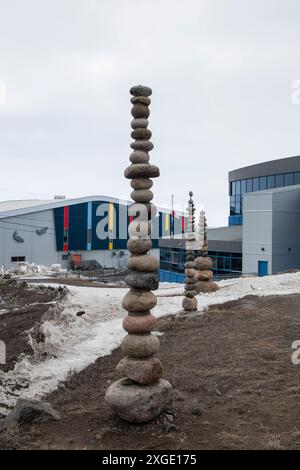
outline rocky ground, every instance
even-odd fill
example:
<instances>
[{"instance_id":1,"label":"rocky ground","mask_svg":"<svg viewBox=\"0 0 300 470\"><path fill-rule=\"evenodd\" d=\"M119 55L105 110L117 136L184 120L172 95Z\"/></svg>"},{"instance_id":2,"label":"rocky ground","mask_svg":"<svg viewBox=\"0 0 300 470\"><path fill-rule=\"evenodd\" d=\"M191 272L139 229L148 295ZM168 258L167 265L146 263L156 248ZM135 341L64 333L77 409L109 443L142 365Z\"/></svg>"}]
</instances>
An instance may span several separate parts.
<instances>
[{"instance_id":1,"label":"rocky ground","mask_svg":"<svg viewBox=\"0 0 300 470\"><path fill-rule=\"evenodd\" d=\"M162 333L160 357L165 367L165 376L174 386L173 401L168 412L149 424L134 426L121 421L113 415L104 402L104 394L109 384L116 379L115 368L121 357L120 349L115 350L113 354L99 359L81 372L69 378L65 385L45 398L61 415L61 420L39 424L23 426L19 431L9 432L4 427L0 433L0 448L87 449L300 449L300 410L298 405L300 365L292 365L291 358L293 341L300 339L299 303L300 294L284 296L258 297L254 295L208 308L203 316L192 316L181 319L171 316L159 318L159 329Z\"/></svg>"}]
</instances>

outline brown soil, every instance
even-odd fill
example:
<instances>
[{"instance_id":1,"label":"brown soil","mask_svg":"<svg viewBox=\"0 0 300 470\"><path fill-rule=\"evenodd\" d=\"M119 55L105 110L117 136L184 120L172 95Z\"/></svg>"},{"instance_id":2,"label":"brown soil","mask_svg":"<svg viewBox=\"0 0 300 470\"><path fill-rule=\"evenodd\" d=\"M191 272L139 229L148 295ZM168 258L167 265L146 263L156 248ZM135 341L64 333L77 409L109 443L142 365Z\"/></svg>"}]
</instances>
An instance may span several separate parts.
<instances>
[{"instance_id":1,"label":"brown soil","mask_svg":"<svg viewBox=\"0 0 300 470\"><path fill-rule=\"evenodd\" d=\"M180 319L170 316L159 319L159 329L165 333L161 338L160 356L165 367L165 378L171 382L174 388L174 399L170 410L174 415L175 431L166 432L163 416L146 425L131 425L123 422L113 415L104 402L105 391L110 383L116 379L115 368L122 355L119 348L112 355L101 358L80 373L69 379L65 387L54 392L46 398L62 415L61 421L23 427L22 433L14 436L18 445L4 433L0 434L0 447L20 447L21 436L26 436L25 448L70 449L277 449L300 449L299 367L291 363L291 345L294 340L300 339L299 295L259 298L255 296L248 296L241 300L211 307L203 316L191 316Z\"/></svg>"},{"instance_id":2,"label":"brown soil","mask_svg":"<svg viewBox=\"0 0 300 470\"><path fill-rule=\"evenodd\" d=\"M5 372L14 368L15 364L22 353L31 355L33 351L28 343L28 331L40 322L42 316L48 311L51 306L50 302L57 300L61 296L57 289L49 288L45 287L40 289L30 289L26 282L18 282L15 280L0 281L0 299L2 299L1 309L7 309L8 312L0 315L0 339L6 343L6 365L0 365L0 370Z\"/></svg>"}]
</instances>

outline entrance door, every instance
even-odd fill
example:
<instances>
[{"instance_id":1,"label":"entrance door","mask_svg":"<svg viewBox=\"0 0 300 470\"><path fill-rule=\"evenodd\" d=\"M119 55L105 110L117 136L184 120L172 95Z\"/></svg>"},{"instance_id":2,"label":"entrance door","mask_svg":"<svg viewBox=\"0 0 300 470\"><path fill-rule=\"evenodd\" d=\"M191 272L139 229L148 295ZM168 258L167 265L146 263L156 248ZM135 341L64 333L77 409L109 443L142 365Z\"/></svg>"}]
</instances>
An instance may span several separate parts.
<instances>
[{"instance_id":1,"label":"entrance door","mask_svg":"<svg viewBox=\"0 0 300 470\"><path fill-rule=\"evenodd\" d=\"M268 274L268 262L266 261L258 261L258 275L261 277L267 276Z\"/></svg>"}]
</instances>

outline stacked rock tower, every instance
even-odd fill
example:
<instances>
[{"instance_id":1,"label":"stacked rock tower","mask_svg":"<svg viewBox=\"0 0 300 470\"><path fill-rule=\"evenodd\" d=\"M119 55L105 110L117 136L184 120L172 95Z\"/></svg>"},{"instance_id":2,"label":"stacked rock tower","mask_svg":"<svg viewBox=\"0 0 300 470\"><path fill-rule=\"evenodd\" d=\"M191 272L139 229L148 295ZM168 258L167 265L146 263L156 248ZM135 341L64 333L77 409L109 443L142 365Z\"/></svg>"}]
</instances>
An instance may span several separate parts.
<instances>
[{"instance_id":1,"label":"stacked rock tower","mask_svg":"<svg viewBox=\"0 0 300 470\"><path fill-rule=\"evenodd\" d=\"M185 275L185 286L184 297L182 302L182 306L185 312L197 311L197 305L196 292L195 288L196 282L195 275L196 273L194 259L195 261L195 250L194 252L195 244L195 209L193 199L192 200L193 194L190 190L187 210L188 212L188 229L186 245L186 252Z\"/></svg>"},{"instance_id":2,"label":"stacked rock tower","mask_svg":"<svg viewBox=\"0 0 300 470\"><path fill-rule=\"evenodd\" d=\"M207 229L207 225L205 213L204 211L201 211L199 221L199 231L198 236L199 250L200 256L196 258L195 262L196 274L195 272L196 288L196 293L210 293L215 291L219 289L218 285L212 281L213 276L212 267L212 260L208 256Z\"/></svg>"},{"instance_id":3,"label":"stacked rock tower","mask_svg":"<svg viewBox=\"0 0 300 470\"><path fill-rule=\"evenodd\" d=\"M122 378L110 386L106 393L106 401L113 411L121 418L127 421L135 423L147 422L158 416L169 403L170 399L171 385L166 380L162 379L163 369L160 361L156 355L159 349L159 338L150 333L156 328L156 319L151 313L151 309L155 307L157 300L152 291L157 289L159 285L158 273L159 263L157 258L147 252L152 249L151 232L151 216L155 215L156 208L151 202L153 194L150 189L153 184L151 179L159 176L160 172L158 167L149 163L149 151L153 150L153 145L150 141L151 132L148 128L149 106L151 102L149 97L152 93L151 88L140 85L130 88L132 108L131 112L133 119L131 125L133 130L131 136L135 141L131 143L132 152L130 156L131 165L127 167L124 174L126 178L131 179L131 197L134 202L129 208L130 221L129 226L129 238L127 246L131 254L127 265L129 272L125 280L130 289L123 299L122 306L128 313L123 322L123 327L128 333L122 342L121 347L125 357L118 363L117 372Z\"/></svg>"}]
</instances>

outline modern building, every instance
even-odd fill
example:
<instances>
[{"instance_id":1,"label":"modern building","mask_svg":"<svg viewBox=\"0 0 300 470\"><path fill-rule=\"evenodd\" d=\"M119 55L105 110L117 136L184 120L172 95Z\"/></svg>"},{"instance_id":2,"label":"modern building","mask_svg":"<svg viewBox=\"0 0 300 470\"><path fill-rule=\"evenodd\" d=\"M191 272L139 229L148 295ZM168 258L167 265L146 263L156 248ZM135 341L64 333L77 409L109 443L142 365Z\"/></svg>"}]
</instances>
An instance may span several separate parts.
<instances>
[{"instance_id":1,"label":"modern building","mask_svg":"<svg viewBox=\"0 0 300 470\"><path fill-rule=\"evenodd\" d=\"M49 266L57 263L65 267L69 267L72 260L77 262L94 260L104 267L120 267L125 266L128 255L127 247L128 227L131 218L128 214L128 206L133 203L104 196L92 196L74 199L34 200L8 201L0 203L0 268L9 269L15 262L26 262ZM159 256L158 239L173 234L182 234L186 225L185 214L176 212L173 218L171 211L158 208L157 215L153 221L153 254Z\"/></svg>"}]
</instances>

